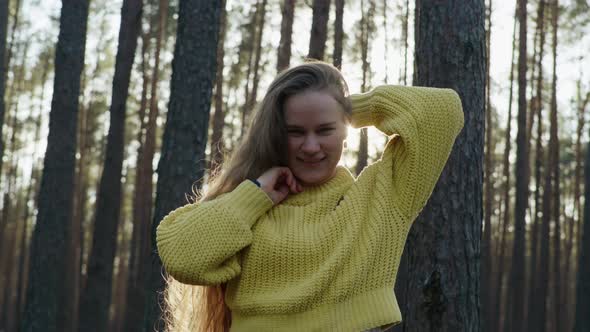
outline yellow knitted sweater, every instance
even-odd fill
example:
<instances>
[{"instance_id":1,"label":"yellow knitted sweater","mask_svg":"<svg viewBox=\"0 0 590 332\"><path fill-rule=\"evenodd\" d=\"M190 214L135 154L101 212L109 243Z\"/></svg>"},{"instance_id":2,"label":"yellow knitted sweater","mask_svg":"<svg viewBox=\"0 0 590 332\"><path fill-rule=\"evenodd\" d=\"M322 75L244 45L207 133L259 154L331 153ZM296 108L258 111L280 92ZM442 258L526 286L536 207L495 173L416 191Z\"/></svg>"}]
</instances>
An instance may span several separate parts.
<instances>
[{"instance_id":1,"label":"yellow knitted sweater","mask_svg":"<svg viewBox=\"0 0 590 332\"><path fill-rule=\"evenodd\" d=\"M157 242L159 254L168 273L181 282L190 284L211 285L227 282L225 300L232 313L232 331L359 331L378 326L395 324L401 321L401 314L393 290L399 263L410 226L429 198L447 160L456 137L463 126L464 120L460 99L454 90L386 85L377 87L368 93L351 95L353 110L352 125L357 128L373 125L390 137L380 160L365 168L356 179L346 168L338 166L336 176L326 183L291 196L275 207L267 195L251 181L246 180L233 190L210 201L186 205L173 211L163 219L157 230Z\"/></svg>"}]
</instances>

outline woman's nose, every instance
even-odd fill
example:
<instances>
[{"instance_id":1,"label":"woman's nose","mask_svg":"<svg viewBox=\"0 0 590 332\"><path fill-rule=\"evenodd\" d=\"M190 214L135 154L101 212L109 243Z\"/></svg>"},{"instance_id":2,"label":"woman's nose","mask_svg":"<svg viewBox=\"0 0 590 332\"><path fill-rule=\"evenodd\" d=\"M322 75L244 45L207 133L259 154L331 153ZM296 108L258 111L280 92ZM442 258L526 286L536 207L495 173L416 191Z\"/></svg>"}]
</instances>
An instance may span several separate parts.
<instances>
[{"instance_id":1,"label":"woman's nose","mask_svg":"<svg viewBox=\"0 0 590 332\"><path fill-rule=\"evenodd\" d=\"M308 135L310 136L306 136L301 148L302 151L309 154L317 152L320 150L320 143L318 139L318 138L313 135Z\"/></svg>"}]
</instances>

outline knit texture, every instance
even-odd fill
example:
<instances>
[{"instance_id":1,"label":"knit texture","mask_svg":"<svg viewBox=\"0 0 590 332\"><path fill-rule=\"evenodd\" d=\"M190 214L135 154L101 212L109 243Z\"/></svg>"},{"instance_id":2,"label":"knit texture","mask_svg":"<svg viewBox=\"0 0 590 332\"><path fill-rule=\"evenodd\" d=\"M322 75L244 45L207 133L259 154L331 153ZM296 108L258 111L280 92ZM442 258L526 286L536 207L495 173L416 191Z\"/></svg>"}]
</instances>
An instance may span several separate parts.
<instances>
[{"instance_id":1,"label":"knit texture","mask_svg":"<svg viewBox=\"0 0 590 332\"><path fill-rule=\"evenodd\" d=\"M346 167L338 166L335 177L321 185L290 196L274 208L268 196L251 181L245 180L231 192L222 195L211 201L186 205L175 210L163 219L157 230L157 243L160 256L167 271L182 283L212 285L227 282L225 301L232 312L232 331L360 331L374 327L399 323L402 317L393 290L400 260L410 226L426 203L440 175L464 121L460 98L453 90L385 85L377 87L369 92L350 96L353 107L352 126L358 128L373 125L390 137L381 158L366 168L356 179Z\"/></svg>"}]
</instances>

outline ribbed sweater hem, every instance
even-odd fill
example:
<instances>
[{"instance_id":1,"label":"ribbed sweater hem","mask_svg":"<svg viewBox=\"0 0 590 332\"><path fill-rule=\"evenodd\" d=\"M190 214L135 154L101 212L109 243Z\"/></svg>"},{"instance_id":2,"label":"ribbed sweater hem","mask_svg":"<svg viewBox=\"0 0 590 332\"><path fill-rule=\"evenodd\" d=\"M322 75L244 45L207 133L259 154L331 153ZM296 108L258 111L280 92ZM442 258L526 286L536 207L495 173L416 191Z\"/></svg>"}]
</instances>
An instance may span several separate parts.
<instances>
[{"instance_id":1,"label":"ribbed sweater hem","mask_svg":"<svg viewBox=\"0 0 590 332\"><path fill-rule=\"evenodd\" d=\"M393 287L387 286L350 297L346 301L333 304L327 304L308 311L292 314L256 315L243 315L236 311L232 311L232 325L229 332L256 331L352 331L357 332L384 325L398 324L401 320L401 313L393 291Z\"/></svg>"}]
</instances>

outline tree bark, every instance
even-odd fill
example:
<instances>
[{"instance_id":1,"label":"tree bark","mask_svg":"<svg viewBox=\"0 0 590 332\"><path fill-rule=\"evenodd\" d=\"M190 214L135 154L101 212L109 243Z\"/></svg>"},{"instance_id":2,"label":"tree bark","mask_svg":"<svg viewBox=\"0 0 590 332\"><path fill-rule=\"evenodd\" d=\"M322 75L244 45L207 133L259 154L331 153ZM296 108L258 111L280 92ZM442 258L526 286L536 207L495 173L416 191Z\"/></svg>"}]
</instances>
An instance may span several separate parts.
<instances>
[{"instance_id":1,"label":"tree bark","mask_svg":"<svg viewBox=\"0 0 590 332\"><path fill-rule=\"evenodd\" d=\"M213 174L217 168L222 164L224 155L225 147L223 139L223 131L225 124L225 112L223 108L223 85L224 77L223 73L224 67L224 45L226 33L226 10L225 8L226 0L221 0L222 10L220 17L220 28L217 49L217 67L215 89L215 108L213 117L211 141L210 145L211 163L209 169Z\"/></svg>"},{"instance_id":2,"label":"tree bark","mask_svg":"<svg viewBox=\"0 0 590 332\"><path fill-rule=\"evenodd\" d=\"M5 103L4 105L5 96L6 80L8 69L9 69L4 60L6 56L7 33L8 23L9 0L0 0L0 171L2 168L2 163L4 148L3 133L2 135L3 130L5 113Z\"/></svg>"},{"instance_id":3,"label":"tree bark","mask_svg":"<svg viewBox=\"0 0 590 332\"><path fill-rule=\"evenodd\" d=\"M590 143L588 143L584 166L584 213L583 228L580 248L581 248L578 260L578 267L576 289L576 297L575 320L574 332L584 332L590 330Z\"/></svg>"},{"instance_id":4,"label":"tree bark","mask_svg":"<svg viewBox=\"0 0 590 332\"><path fill-rule=\"evenodd\" d=\"M559 150L559 142L557 112L557 49L557 42L559 0L552 0L552 44L553 68L551 106L551 116L550 141L553 165L552 168L552 178L555 188L551 200L553 205L552 216L554 222L553 245L553 309L554 318L553 325L553 330L557 331L563 327L563 322L562 318L563 314L564 304L562 303L561 286L562 279L561 274L561 211L560 194L561 196L560 183Z\"/></svg>"},{"instance_id":5,"label":"tree bark","mask_svg":"<svg viewBox=\"0 0 590 332\"><path fill-rule=\"evenodd\" d=\"M490 72L491 30L492 25L491 18L493 0L488 0L488 4L486 7L486 84L485 102L486 106L485 119L485 133L486 137L485 147L484 184L485 190L484 205L484 224L481 249L482 253L482 262L480 278L481 301L482 309L482 326L484 331L490 331L490 322L497 317L491 315L492 278L491 280L493 262L492 249L492 229L491 224L492 212L492 208L494 197L494 190L492 182L493 170L494 166L493 161L493 156L495 148L492 131L493 127L492 120L492 109L490 92L491 80Z\"/></svg>"},{"instance_id":6,"label":"tree bark","mask_svg":"<svg viewBox=\"0 0 590 332\"><path fill-rule=\"evenodd\" d=\"M537 295L544 291L538 287L540 274L538 271L537 260L545 258L539 256L538 252L539 242L539 224L541 220L539 214L541 207L540 193L541 181L541 169L543 162L543 150L542 141L543 127L542 116L543 72L542 62L544 56L545 34L544 22L545 0L540 0L538 5L537 18L537 29L539 33L539 44L538 61L536 66L538 71L535 96L531 102L531 120L533 115L537 114L537 133L535 151L535 182L536 188L534 194L535 210L532 222L531 247L531 260L529 272L529 292L528 301L527 328L534 327L539 324L538 311L541 304Z\"/></svg>"},{"instance_id":7,"label":"tree bark","mask_svg":"<svg viewBox=\"0 0 590 332\"><path fill-rule=\"evenodd\" d=\"M503 156L503 196L502 200L504 204L503 214L501 218L502 223L499 247L499 253L496 255L497 259L497 268L496 281L494 289L495 294L494 299L492 317L496 317L489 323L491 324L490 331L498 331L502 323L502 318L506 316L502 314L501 308L503 301L505 264L506 260L505 255L510 219L510 183L510 164L509 159L511 148L511 132L512 112L513 90L515 65L516 35L516 9L515 11L513 29L512 49L510 75L510 84L508 104L508 116L506 121L505 146Z\"/></svg>"},{"instance_id":8,"label":"tree bark","mask_svg":"<svg viewBox=\"0 0 590 332\"><path fill-rule=\"evenodd\" d=\"M55 57L55 77L46 152L44 162L44 167L38 199L38 217L31 244L31 260L26 309L22 322L22 331L57 331L57 327L59 298L64 289L63 276L66 253L66 241L69 237L72 214L72 200L75 165L76 137L78 102L80 86L80 75L83 68L88 10L88 0L74 1L63 1L60 20L60 28Z\"/></svg>"},{"instance_id":9,"label":"tree bark","mask_svg":"<svg viewBox=\"0 0 590 332\"><path fill-rule=\"evenodd\" d=\"M457 139L446 166L428 203L413 225L408 237L404 252L406 266L402 270L409 272L400 288L404 331L476 331L480 329L479 305L479 266L482 211L483 171L485 71L485 5L483 0L467 2L454 0L443 2L432 0L419 0L416 5L416 56L414 85L453 88L461 96L465 117L465 127Z\"/></svg>"},{"instance_id":10,"label":"tree bark","mask_svg":"<svg viewBox=\"0 0 590 332\"><path fill-rule=\"evenodd\" d=\"M279 44L277 60L277 73L289 67L291 54L292 36L293 24L294 18L295 0L284 0L281 7L282 7L281 35ZM223 25L221 26L225 25L222 21Z\"/></svg>"},{"instance_id":11,"label":"tree bark","mask_svg":"<svg viewBox=\"0 0 590 332\"><path fill-rule=\"evenodd\" d=\"M121 206L121 180L124 149L125 120L126 116L126 103L132 66L140 28L142 7L142 0L124 0L121 12L121 22L112 91L113 91L110 110L111 119L107 139L106 156L99 188L97 196L93 242L88 264L87 282L81 297L80 310L79 331L105 331L108 323L113 271L113 262L116 251L117 241L117 231Z\"/></svg>"},{"instance_id":12,"label":"tree bark","mask_svg":"<svg viewBox=\"0 0 590 332\"><path fill-rule=\"evenodd\" d=\"M139 110L139 116L140 126L137 137L138 143L136 169L134 181L134 191L132 207L133 208L132 217L133 226L128 267L127 294L124 331L142 331L142 326L136 323L143 319L144 300L145 300L144 277L147 266L149 234L149 228L151 224L152 191L149 192L149 207L144 206L146 193L144 184L152 181L152 173L146 180L144 155L147 126L146 112L148 100L147 94L151 84L148 72L149 43L153 32L151 24L149 30L142 34L142 60L141 67L143 82Z\"/></svg>"},{"instance_id":13,"label":"tree bark","mask_svg":"<svg viewBox=\"0 0 590 332\"><path fill-rule=\"evenodd\" d=\"M334 45L333 60L333 64L336 68L341 69L342 65L343 39L344 35L343 28L343 20L344 0L335 0L335 11L334 34ZM387 46L387 39L386 44Z\"/></svg>"},{"instance_id":14,"label":"tree bark","mask_svg":"<svg viewBox=\"0 0 590 332\"><path fill-rule=\"evenodd\" d=\"M324 56L327 37L327 24L329 20L329 16L330 0L313 0L313 12L312 25L310 34L309 51L307 57L320 60L323 60Z\"/></svg>"},{"instance_id":15,"label":"tree bark","mask_svg":"<svg viewBox=\"0 0 590 332\"><path fill-rule=\"evenodd\" d=\"M220 2L215 1L186 0L179 3L177 38L172 66L171 92L166 127L164 133L161 158L158 167L158 179L154 215L151 232L151 268L146 286L148 290L144 322L144 330L148 331L165 329L160 313L164 304L161 293L166 283L162 277L162 266L155 241L156 229L161 219L173 209L186 203L185 193L191 192L192 186L197 180L202 178L204 173L204 159L207 140L207 128L209 121L209 111L211 104L211 94L216 72L216 49L219 27L218 27L221 10Z\"/></svg>"},{"instance_id":16,"label":"tree bark","mask_svg":"<svg viewBox=\"0 0 590 332\"><path fill-rule=\"evenodd\" d=\"M524 312L525 270L525 221L528 197L528 169L529 165L528 144L526 135L527 123L526 79L527 67L527 14L526 10L527 0L519 0L519 8L518 12L519 22L519 47L518 70L518 120L516 163L516 194L514 214L515 222L512 259L508 291L512 298L506 311L508 316L505 322L504 331L523 331Z\"/></svg>"}]
</instances>

